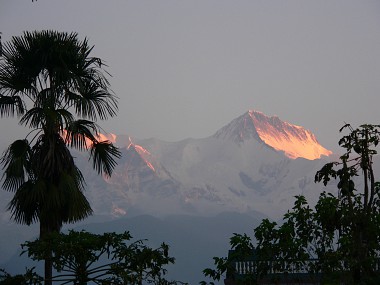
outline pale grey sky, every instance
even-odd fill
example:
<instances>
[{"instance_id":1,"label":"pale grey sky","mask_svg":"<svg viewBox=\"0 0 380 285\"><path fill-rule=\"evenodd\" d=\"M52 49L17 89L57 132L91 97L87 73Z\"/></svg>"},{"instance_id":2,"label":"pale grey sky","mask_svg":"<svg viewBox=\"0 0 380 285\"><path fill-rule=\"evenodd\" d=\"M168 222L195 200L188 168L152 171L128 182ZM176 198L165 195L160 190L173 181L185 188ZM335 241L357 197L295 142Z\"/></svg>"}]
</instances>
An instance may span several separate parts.
<instances>
[{"instance_id":1,"label":"pale grey sky","mask_svg":"<svg viewBox=\"0 0 380 285\"><path fill-rule=\"evenodd\" d=\"M75 30L82 37L88 37L90 44L95 45L93 55L103 58L109 66L107 70L113 75L111 79L112 88L119 98L119 115L114 119L100 123L107 131L119 134L127 134L139 138L155 137L167 141L175 141L190 137L195 138L207 137L232 120L250 109L261 111L268 115L277 115L283 120L302 126L314 132L321 144L336 152L339 135L338 130L346 121L356 126L363 123L380 124L380 1L352 0L279 1L263 0L149 0L39 0L33 3L29 0L0 0L0 30L3 34L3 42L27 30L51 29L70 32ZM16 119L1 119L0 128L2 139L19 138L15 135L26 134L26 130L17 125Z\"/></svg>"}]
</instances>

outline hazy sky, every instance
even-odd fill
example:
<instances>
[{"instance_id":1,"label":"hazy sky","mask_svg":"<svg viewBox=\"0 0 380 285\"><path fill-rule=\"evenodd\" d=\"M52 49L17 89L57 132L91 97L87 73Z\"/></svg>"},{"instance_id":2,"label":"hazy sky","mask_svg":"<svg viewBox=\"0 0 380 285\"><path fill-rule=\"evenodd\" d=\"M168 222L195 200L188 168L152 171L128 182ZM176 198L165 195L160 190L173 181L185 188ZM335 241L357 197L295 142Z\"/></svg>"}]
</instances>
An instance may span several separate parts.
<instances>
[{"instance_id":1,"label":"hazy sky","mask_svg":"<svg viewBox=\"0 0 380 285\"><path fill-rule=\"evenodd\" d=\"M380 1L322 0L309 1L202 0L134 0L39 0L33 3L29 0L0 0L0 30L3 35L3 42L25 31L48 29L71 32L77 31L81 38L88 37L90 44L96 45L92 54L105 60L112 75L111 82L112 88L119 98L119 115L114 119L101 123L105 130L118 134L127 134L139 138L155 137L167 141L175 141L190 137L199 138L210 136L227 123L250 109L259 110L268 115L277 115L283 120L302 126L314 132L321 143L327 148L337 151L338 130L346 121L356 126L363 123L380 124ZM27 133L15 120L1 119L0 128L3 139Z\"/></svg>"}]
</instances>

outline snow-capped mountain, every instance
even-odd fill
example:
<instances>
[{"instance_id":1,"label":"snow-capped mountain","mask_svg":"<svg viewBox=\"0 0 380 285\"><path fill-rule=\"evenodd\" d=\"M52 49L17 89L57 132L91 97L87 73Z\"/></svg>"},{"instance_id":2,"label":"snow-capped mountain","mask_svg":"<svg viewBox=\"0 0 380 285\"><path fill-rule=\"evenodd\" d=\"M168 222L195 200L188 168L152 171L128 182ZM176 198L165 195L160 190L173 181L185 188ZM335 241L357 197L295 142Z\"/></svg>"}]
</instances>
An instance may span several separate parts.
<instances>
[{"instance_id":1,"label":"snow-capped mountain","mask_svg":"<svg viewBox=\"0 0 380 285\"><path fill-rule=\"evenodd\" d=\"M293 159L301 157L311 160L318 159L322 156L328 156L333 153L319 144L315 136L311 131L307 130L300 126L295 125L282 121L276 116L269 117L258 111L251 110L237 118L217 132L214 136L218 138L224 138L232 140L239 143L251 138L263 143L279 151L283 151L286 156Z\"/></svg>"},{"instance_id":2,"label":"snow-capped mountain","mask_svg":"<svg viewBox=\"0 0 380 285\"><path fill-rule=\"evenodd\" d=\"M274 219L280 219L285 212L293 206L295 195L304 194L311 205L316 201L323 190L337 191L333 181L325 187L321 184L314 184L314 175L330 158L331 152L320 145L312 132L301 127L284 122L277 117L269 117L257 111L248 111L208 137L201 139L188 139L177 142L166 142L155 139L136 140L126 135L100 135L99 139L112 141L121 148L122 156L111 178L100 177L94 170L83 153L75 153L76 162L86 178L86 194L94 211L94 216L74 225L66 225L64 229L76 227L77 231L83 228L95 232L122 232L129 229L136 238L147 238L158 245L163 241L168 242L171 247L171 253L176 259L176 264L169 271L173 278L196 284L203 278L202 272L204 268L213 266L213 256L224 256L229 248L228 240L232 233L250 233L266 215ZM23 225L16 225L11 221L9 212L4 211L13 194L0 190L0 206L3 210L0 214L0 266L19 274L29 264L26 255L22 261L19 256L20 244L27 240L33 240L38 234L38 224L27 227ZM380 168L380 159L375 159L375 170Z\"/></svg>"},{"instance_id":3,"label":"snow-capped mountain","mask_svg":"<svg viewBox=\"0 0 380 285\"><path fill-rule=\"evenodd\" d=\"M111 179L104 179L89 170L85 173L89 189L86 193L91 200L95 213L107 215L127 215L133 213L147 213L157 215L176 213L200 215L209 215L226 211L248 212L257 211L274 218L281 216L293 203L295 195L303 194L315 201L319 195L322 185L314 185L314 175L326 162L331 152L320 145L312 133L302 127L283 122L277 117L268 117L258 111L248 111L209 137L201 139L188 139L177 142L164 142L156 139L134 140L126 136L113 136L112 138L121 149L123 155Z\"/></svg>"}]
</instances>

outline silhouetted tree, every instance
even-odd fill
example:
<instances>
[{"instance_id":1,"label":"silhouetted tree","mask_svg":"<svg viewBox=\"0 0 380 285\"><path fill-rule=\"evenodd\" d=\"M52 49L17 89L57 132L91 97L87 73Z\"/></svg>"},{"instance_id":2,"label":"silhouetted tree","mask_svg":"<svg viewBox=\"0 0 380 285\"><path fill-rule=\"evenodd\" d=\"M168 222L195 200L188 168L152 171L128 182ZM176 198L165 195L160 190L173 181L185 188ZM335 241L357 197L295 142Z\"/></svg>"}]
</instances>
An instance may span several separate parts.
<instances>
[{"instance_id":1,"label":"silhouetted tree","mask_svg":"<svg viewBox=\"0 0 380 285\"><path fill-rule=\"evenodd\" d=\"M34 260L42 260L46 253L52 252L52 259L54 268L58 271L57 275L52 278L55 284L70 284L85 285L89 283L118 285L127 284L134 284L138 285L145 284L177 284L181 282L169 281L164 278L167 271L164 266L174 263L174 258L169 256L169 246L164 243L159 247L155 249L145 245L143 240L131 241L132 238L128 231L120 234L112 233L106 233L99 235L83 231L79 232L71 231L67 234L57 233L53 233L45 240L38 239L31 242L27 242L22 246L28 248L24 251Z\"/></svg>"},{"instance_id":2,"label":"silhouetted tree","mask_svg":"<svg viewBox=\"0 0 380 285\"><path fill-rule=\"evenodd\" d=\"M354 130L348 123L340 130L349 129L350 133L342 138L338 143L347 151L340 157L340 161L326 164L321 170L317 172L315 179L318 182L322 181L326 185L330 179L338 179L338 185L339 192L337 210L333 224L338 232L339 244L338 251L346 263L352 274L352 279L355 284L358 284L366 277L370 276L373 271L374 265L378 258L380 234L380 183L375 180L373 165L373 158L377 153L376 148L380 140L380 125L363 125ZM361 181L355 178L359 176L362 181L362 190L357 189L355 182Z\"/></svg>"},{"instance_id":3,"label":"silhouetted tree","mask_svg":"<svg viewBox=\"0 0 380 285\"><path fill-rule=\"evenodd\" d=\"M377 153L376 148L380 141L380 125L363 125L354 130L348 123L340 131L348 129L350 133L342 137L338 144L346 150L339 161L327 163L316 173L315 182L322 182L326 185L332 179L337 179L338 195L323 192L320 196L315 208L310 207L304 196L296 196L294 207L285 214L281 223L273 222L266 218L254 231L257 244L254 248L249 237L245 235L235 235L231 240L231 245L234 250L234 255L227 258L214 258L216 269L204 269L204 274L214 280L218 280L229 271L233 273L235 269L235 262L246 258L254 249L256 264L255 271L245 275L245 280L240 279L241 284L250 284L245 281L256 282L257 279L274 271L281 272L290 272L301 269L311 273L322 273L325 282L339 282L343 280L348 284L378 284L379 278L378 266L380 247L380 183L375 180L373 165L373 158ZM362 191L355 187L361 179ZM243 251L236 251L240 247L246 247Z\"/></svg>"},{"instance_id":4,"label":"silhouetted tree","mask_svg":"<svg viewBox=\"0 0 380 285\"><path fill-rule=\"evenodd\" d=\"M59 232L63 223L71 223L85 218L93 212L83 193L85 182L81 172L75 164L74 159L68 147L72 147L81 150L89 150L93 165L99 174L110 176L120 154L110 141L100 141L98 137L99 127L95 122L99 119L103 120L116 115L117 105L116 97L109 91L109 83L102 73L103 62L98 58L89 56L92 50L86 38L82 41L78 40L77 33L65 33L53 31L26 32L21 36L16 36L3 45L3 55L0 61L0 117L19 115L21 124L31 129L26 138L14 141L5 152L1 160L4 171L2 188L15 194L8 206L16 223L29 224L40 221L40 238L52 232ZM51 284L52 267L49 253L45 258L45 284Z\"/></svg>"},{"instance_id":5,"label":"silhouetted tree","mask_svg":"<svg viewBox=\"0 0 380 285\"><path fill-rule=\"evenodd\" d=\"M0 268L0 285L42 285L43 283L43 278L34 272L34 268L30 269L27 269L25 274L18 274L13 276L8 273L4 270Z\"/></svg>"}]
</instances>

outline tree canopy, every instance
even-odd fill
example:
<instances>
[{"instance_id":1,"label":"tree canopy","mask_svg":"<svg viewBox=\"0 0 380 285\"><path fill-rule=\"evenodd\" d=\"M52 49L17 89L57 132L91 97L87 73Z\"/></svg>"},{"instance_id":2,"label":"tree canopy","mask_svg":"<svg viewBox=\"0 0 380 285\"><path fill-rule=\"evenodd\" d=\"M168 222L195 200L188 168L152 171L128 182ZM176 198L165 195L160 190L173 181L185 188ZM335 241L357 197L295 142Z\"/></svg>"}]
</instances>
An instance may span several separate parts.
<instances>
[{"instance_id":1,"label":"tree canopy","mask_svg":"<svg viewBox=\"0 0 380 285\"><path fill-rule=\"evenodd\" d=\"M342 137L339 143L345 150L339 161L327 163L316 173L315 182L333 183L332 179L337 179L337 193L322 192L316 205L312 208L303 195L296 196L294 207L287 212L280 223L264 219L254 231L256 246L252 243L250 236L235 234L231 239L232 254L225 258L214 258L216 269L204 269L204 274L214 280L220 280L224 275L227 279L237 277L236 261L254 260L254 266L245 271L239 280L235 280L236 284L248 284L255 283L260 279L269 277L275 278L274 272L282 274L296 272L306 272L322 279L326 283L339 284L343 282L347 284L377 284L380 280L379 263L380 241L380 182L376 181L373 166L373 159L377 152L376 148L380 140L380 126L366 124L355 129L347 123L340 131L350 130L348 134Z\"/></svg>"},{"instance_id":2,"label":"tree canopy","mask_svg":"<svg viewBox=\"0 0 380 285\"><path fill-rule=\"evenodd\" d=\"M84 285L89 283L100 284L112 284L114 285L121 284L178 284L174 281L169 281L164 278L167 272L166 266L174 263L174 258L169 256L169 246L163 242L158 248L152 248L146 245L144 240L138 240L132 241L132 237L128 231L120 234L114 233L95 234L84 231L79 232L75 231L71 231L67 234L59 233L52 233L45 240L38 239L31 242L27 242L22 246L27 249L23 252L28 254L33 260L43 260L45 255L49 252L52 252L52 261L57 273L52 279L56 284L73 284Z\"/></svg>"}]
</instances>

